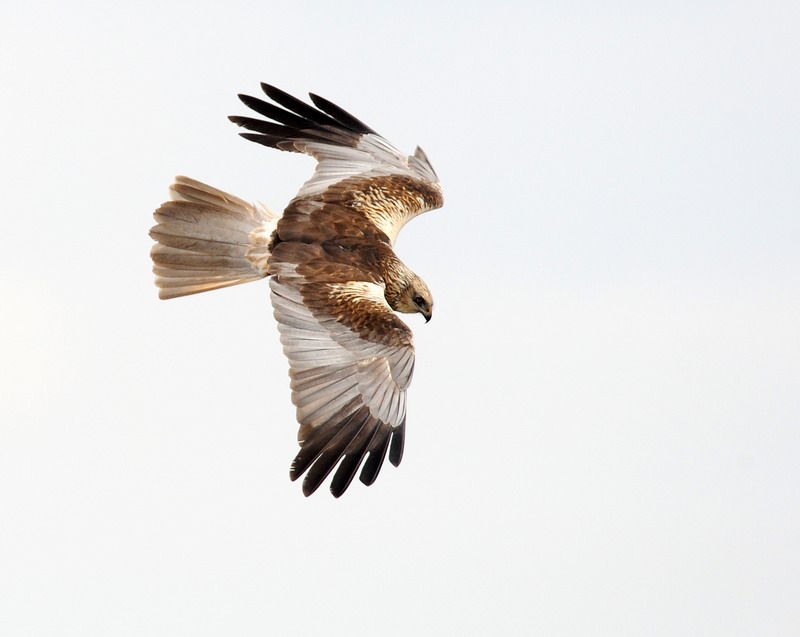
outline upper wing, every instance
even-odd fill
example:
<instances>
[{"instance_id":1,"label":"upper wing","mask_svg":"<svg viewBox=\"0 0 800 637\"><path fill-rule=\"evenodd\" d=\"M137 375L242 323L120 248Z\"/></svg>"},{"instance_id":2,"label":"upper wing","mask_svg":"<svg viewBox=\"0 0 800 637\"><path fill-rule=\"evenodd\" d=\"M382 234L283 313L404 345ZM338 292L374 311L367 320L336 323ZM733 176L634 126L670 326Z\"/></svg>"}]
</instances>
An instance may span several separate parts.
<instances>
[{"instance_id":1,"label":"upper wing","mask_svg":"<svg viewBox=\"0 0 800 637\"><path fill-rule=\"evenodd\" d=\"M394 313L385 301L382 284L356 262L333 261L320 245L283 241L275 247L270 263L272 302L285 354L289 358L292 395L300 425L298 438L301 448L292 465L290 476L293 481L308 470L303 486L304 495L312 494L341 460L331 483L331 491L336 498L346 490L366 457L359 479L368 485L375 481L388 449L390 462L397 467L402 457L406 410L406 390L413 374L414 354L411 331Z\"/></svg>"},{"instance_id":2,"label":"upper wing","mask_svg":"<svg viewBox=\"0 0 800 637\"><path fill-rule=\"evenodd\" d=\"M316 240L335 237L336 230L324 221L331 214L351 214L365 220L393 244L401 228L416 215L443 206L442 189L436 174L422 149L418 147L413 155L405 156L381 136L353 116L321 97L309 94L315 108L272 86L262 83L261 87L274 104L246 95L239 96L245 105L272 121L231 115L231 121L253 132L241 134L247 139L278 149L305 153L314 157L319 162L313 175L303 186L285 212L279 231L282 241L303 240L304 233L311 232Z\"/></svg>"}]
</instances>

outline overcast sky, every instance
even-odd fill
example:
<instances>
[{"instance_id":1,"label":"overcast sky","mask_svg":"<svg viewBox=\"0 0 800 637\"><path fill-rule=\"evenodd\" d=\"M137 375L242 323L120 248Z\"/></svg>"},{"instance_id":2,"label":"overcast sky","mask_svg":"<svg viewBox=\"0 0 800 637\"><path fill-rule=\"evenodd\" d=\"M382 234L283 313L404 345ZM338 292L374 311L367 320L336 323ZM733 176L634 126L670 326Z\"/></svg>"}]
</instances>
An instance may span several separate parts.
<instances>
[{"instance_id":1,"label":"overcast sky","mask_svg":"<svg viewBox=\"0 0 800 637\"><path fill-rule=\"evenodd\" d=\"M0 279L0 634L12 636L411 635L791 636L800 634L800 10L798 2L659 2L379 3L230 2L17 3L0 18L0 164L3 224ZM446 206L407 225L396 248L403 260L427 281L437 302L433 321L409 316L418 348L403 464L386 467L370 489L357 482L337 501L324 488L307 500L287 474L298 445L286 369L264 281L174 301L159 301L150 268L148 229L174 175L183 173L280 210L310 174L314 161L245 142L225 116L246 113L235 94L257 92L262 80L301 96L311 90L341 105L407 152L421 144L445 185Z\"/></svg>"}]
</instances>

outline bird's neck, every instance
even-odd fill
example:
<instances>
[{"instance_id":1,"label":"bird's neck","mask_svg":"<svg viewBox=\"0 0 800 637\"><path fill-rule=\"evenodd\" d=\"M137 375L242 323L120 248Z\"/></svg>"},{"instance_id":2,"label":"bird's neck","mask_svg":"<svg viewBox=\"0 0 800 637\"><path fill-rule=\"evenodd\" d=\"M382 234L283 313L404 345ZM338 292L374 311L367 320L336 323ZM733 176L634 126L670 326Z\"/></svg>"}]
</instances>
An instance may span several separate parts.
<instances>
[{"instance_id":1,"label":"bird's neck","mask_svg":"<svg viewBox=\"0 0 800 637\"><path fill-rule=\"evenodd\" d=\"M392 309L396 311L404 311L402 304L402 300L403 294L412 283L414 276L413 272L395 256L393 259L386 260L383 265L383 277L386 285L385 292L385 298Z\"/></svg>"}]
</instances>

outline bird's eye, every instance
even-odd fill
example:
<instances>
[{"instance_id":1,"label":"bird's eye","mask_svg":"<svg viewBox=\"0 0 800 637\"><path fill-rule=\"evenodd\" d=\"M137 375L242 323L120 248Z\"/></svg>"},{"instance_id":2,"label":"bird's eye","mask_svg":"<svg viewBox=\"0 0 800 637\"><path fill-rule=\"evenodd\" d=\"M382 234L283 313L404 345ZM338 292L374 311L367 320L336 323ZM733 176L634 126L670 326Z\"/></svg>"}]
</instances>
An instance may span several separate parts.
<instances>
[{"instance_id":1,"label":"bird's eye","mask_svg":"<svg viewBox=\"0 0 800 637\"><path fill-rule=\"evenodd\" d=\"M418 306L423 306L425 302L423 298L420 296L416 296L413 298L413 302Z\"/></svg>"}]
</instances>

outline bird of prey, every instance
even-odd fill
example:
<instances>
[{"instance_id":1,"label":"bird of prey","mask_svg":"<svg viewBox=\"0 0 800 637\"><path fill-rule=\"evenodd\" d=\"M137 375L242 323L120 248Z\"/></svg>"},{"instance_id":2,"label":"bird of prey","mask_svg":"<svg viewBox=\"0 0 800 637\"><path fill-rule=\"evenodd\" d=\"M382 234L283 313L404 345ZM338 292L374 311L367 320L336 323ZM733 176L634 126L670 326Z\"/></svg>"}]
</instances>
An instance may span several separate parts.
<instances>
[{"instance_id":1,"label":"bird of prey","mask_svg":"<svg viewBox=\"0 0 800 637\"><path fill-rule=\"evenodd\" d=\"M401 228L416 215L443 206L442 185L424 152L419 148L407 157L374 130L326 99L310 93L312 106L267 83L260 85L270 101L239 94L240 101L265 119L233 115L228 119L247 130L241 137L278 150L304 153L317 159L316 169L279 216L261 204L253 204L189 178L179 176L171 187L171 200L158 207L150 234L156 242L151 253L160 298L169 299L270 277L271 300L284 352L289 361L292 396L298 421L300 449L290 468L292 481L305 474L303 494L313 493L336 468L329 488L336 498L343 494L360 469L359 479L368 486L375 482L388 450L389 460L396 467L402 459L406 418L406 394L412 377L415 356L411 330L394 312L418 313L430 321L434 300L426 284L396 256L392 248Z\"/></svg>"}]
</instances>

